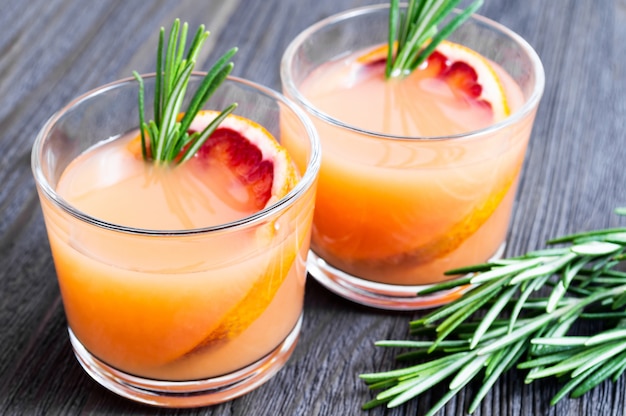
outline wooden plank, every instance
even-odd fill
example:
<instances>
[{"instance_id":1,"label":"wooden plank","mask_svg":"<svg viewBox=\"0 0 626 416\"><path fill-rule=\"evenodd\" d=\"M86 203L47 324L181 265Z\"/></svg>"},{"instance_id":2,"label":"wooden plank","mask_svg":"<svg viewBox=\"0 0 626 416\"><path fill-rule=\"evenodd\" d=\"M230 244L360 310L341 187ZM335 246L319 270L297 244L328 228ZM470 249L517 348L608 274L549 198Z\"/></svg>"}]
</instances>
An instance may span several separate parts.
<instances>
[{"instance_id":1,"label":"wooden plank","mask_svg":"<svg viewBox=\"0 0 626 416\"><path fill-rule=\"evenodd\" d=\"M372 346L375 340L407 337L407 322L423 314L382 312L354 305L326 291L313 281L308 281L303 331L294 356L278 375L253 393L231 402L205 409L172 410L154 409L122 399L100 387L86 375L73 357L65 328L66 324L30 168L30 148L44 121L71 99L94 87L131 74L131 70L152 71L158 27L169 24L175 16L190 22L192 27L203 22L212 33L208 48L199 61L206 67L230 46L240 46L234 73L279 90L279 60L289 41L308 25L335 12L379 1L372 0L258 1L155 0L150 2L130 1L30 0L28 4L0 0L0 131L0 327L3 341L0 350L0 414L60 414L277 415L360 415L360 406L371 397L357 374L392 368L393 352ZM539 52L546 70L546 88L529 149L510 231L508 253L517 254L543 246L545 239L570 232L625 224L610 212L616 206L626 206L626 139L625 135L626 105L626 9L622 1L587 2L572 0L489 0L480 11L524 36ZM525 386L523 372L511 371L496 384L475 414L480 415L625 415L626 383L624 376L616 384L605 383L578 400L567 399L550 408L548 401L560 389L557 383L542 380ZM375 409L367 415L423 414L444 391L439 388L396 410ZM460 415L480 386L470 385L447 405L440 415Z\"/></svg>"}]
</instances>

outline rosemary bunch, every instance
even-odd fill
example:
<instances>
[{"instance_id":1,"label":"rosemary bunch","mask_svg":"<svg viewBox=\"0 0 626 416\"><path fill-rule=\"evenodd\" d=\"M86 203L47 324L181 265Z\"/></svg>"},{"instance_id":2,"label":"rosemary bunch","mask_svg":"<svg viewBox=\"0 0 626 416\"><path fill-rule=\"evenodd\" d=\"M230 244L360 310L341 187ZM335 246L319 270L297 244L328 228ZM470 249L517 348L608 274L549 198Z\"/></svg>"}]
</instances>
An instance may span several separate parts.
<instances>
[{"instance_id":1,"label":"rosemary bunch","mask_svg":"<svg viewBox=\"0 0 626 416\"><path fill-rule=\"evenodd\" d=\"M482 379L482 383L468 410L471 414L500 376L512 367L529 370L526 382L546 377L556 376L567 381L550 403L554 404L567 395L578 397L607 379L617 380L626 369L626 273L615 267L626 260L626 228L615 228L576 234L549 241L564 246L526 253L520 256L450 271L449 274L471 274L466 277L434 286L421 293L429 293L464 285L472 286L462 297L410 323L411 334L429 336L430 341L378 341L377 346L409 349L396 357L400 360L421 360L418 364L387 372L364 374L360 376L373 389L384 389L374 399L363 406L367 409L386 403L389 408L400 405L440 383L449 380L449 390L433 407L428 414L432 415L472 380ZM567 335L574 324L586 319L613 325L592 336ZM626 215L626 209L617 209L617 214ZM549 293L544 297L537 297L539 291Z\"/></svg>"},{"instance_id":2,"label":"rosemary bunch","mask_svg":"<svg viewBox=\"0 0 626 416\"><path fill-rule=\"evenodd\" d=\"M188 23L180 24L180 20L176 19L170 31L167 43L165 45L165 29L161 27L159 39L156 62L154 106L154 120L145 121L144 94L144 85L142 77L136 72L132 73L139 83L139 119L143 158L158 163L183 162L191 158L227 115L237 107L236 103L231 104L201 132L188 133L189 126L199 111L230 73L233 67L232 62L228 62L237 51L237 47L230 49L218 60L205 76L200 86L195 93L181 119L183 101L187 91L187 87L199 53L209 34L202 24L197 30L186 55L184 53L187 39Z\"/></svg>"},{"instance_id":3,"label":"rosemary bunch","mask_svg":"<svg viewBox=\"0 0 626 416\"><path fill-rule=\"evenodd\" d=\"M417 68L435 50L439 43L452 33L482 5L483 0L475 0L472 4L448 21L446 19L462 0L410 0L406 11L400 13L399 6L399 0L391 0L390 4L389 27L389 43L386 70L385 74L387 79L394 77L402 77L407 75Z\"/></svg>"}]
</instances>

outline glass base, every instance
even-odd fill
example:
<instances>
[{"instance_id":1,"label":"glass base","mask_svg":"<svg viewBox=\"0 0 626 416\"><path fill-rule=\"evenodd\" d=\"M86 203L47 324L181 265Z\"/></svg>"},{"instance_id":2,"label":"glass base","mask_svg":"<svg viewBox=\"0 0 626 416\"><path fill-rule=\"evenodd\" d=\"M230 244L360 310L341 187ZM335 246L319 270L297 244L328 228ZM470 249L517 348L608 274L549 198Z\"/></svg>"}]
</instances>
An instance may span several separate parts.
<instances>
[{"instance_id":1,"label":"glass base","mask_svg":"<svg viewBox=\"0 0 626 416\"><path fill-rule=\"evenodd\" d=\"M384 284L362 279L344 272L330 265L312 251L308 252L307 271L321 284L331 291L351 301L370 307L388 310L416 310L432 308L446 304L459 297L467 290L468 286L461 287L417 297L416 293L433 285L417 285L411 286ZM500 258L504 252L505 244L503 243L490 260Z\"/></svg>"},{"instance_id":2,"label":"glass base","mask_svg":"<svg viewBox=\"0 0 626 416\"><path fill-rule=\"evenodd\" d=\"M141 403L168 408L184 408L208 406L228 401L243 395L255 389L273 377L285 364L295 349L300 332L302 321L302 314L294 328L280 345L267 355L258 361L244 368L226 375L206 379L190 381L166 381L146 379L128 374L111 367L90 354L69 328L70 340L76 356L79 362L84 369L95 381L116 394Z\"/></svg>"}]
</instances>

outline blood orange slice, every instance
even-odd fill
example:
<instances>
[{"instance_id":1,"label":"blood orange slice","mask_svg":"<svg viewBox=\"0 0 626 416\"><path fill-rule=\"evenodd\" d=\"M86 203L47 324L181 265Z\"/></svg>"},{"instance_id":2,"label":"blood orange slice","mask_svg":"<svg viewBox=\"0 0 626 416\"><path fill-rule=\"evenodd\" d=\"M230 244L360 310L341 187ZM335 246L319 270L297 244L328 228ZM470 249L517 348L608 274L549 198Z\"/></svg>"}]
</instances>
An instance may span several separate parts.
<instances>
[{"instance_id":1,"label":"blood orange slice","mask_svg":"<svg viewBox=\"0 0 626 416\"><path fill-rule=\"evenodd\" d=\"M249 268L251 276L237 276L237 286L227 292L223 290L206 296L206 313L195 322L184 323L192 329L160 351L153 357L143 359L159 365L177 360L233 338L245 330L266 310L294 265L302 237L289 234L289 227L271 221L258 226L250 237L255 240L251 243L258 252L259 260L253 270ZM237 180L247 192L251 213L267 208L284 197L298 183L299 175L289 154L263 126L247 118L230 113L201 147L190 162L202 167L200 180L211 181L213 175L230 175L229 180ZM189 133L201 131L219 115L218 111L205 110L198 113L189 127ZM129 151L141 159L140 137L128 144ZM168 331L166 324L161 331Z\"/></svg>"},{"instance_id":2,"label":"blood orange slice","mask_svg":"<svg viewBox=\"0 0 626 416\"><path fill-rule=\"evenodd\" d=\"M287 151L277 143L266 129L251 120L231 114L220 125L199 150L196 157L210 165L219 164L226 167L248 187L250 196L255 202L257 208L262 209L276 202L286 195L297 183L298 177L292 160ZM224 314L219 323L208 331L204 339L184 354L190 354L235 337L242 332L260 316L270 303L292 267L296 258L296 247L300 247L301 241L293 242L288 238L282 248L268 247L272 251L267 266L256 280L251 281L251 285L246 294L237 304ZM219 114L213 111L202 111L196 117L189 128L201 130ZM257 237L263 241L276 237L276 233L287 232L271 223L258 230ZM260 242L269 246L269 241Z\"/></svg>"},{"instance_id":3,"label":"blood orange slice","mask_svg":"<svg viewBox=\"0 0 626 416\"><path fill-rule=\"evenodd\" d=\"M493 122L498 122L510 115L510 110L502 83L494 68L486 58L471 49L456 43L444 41L437 48L436 53L442 55L428 58L431 65L434 59L438 59L441 66L437 76L442 77L450 85L452 89L458 92L490 106L493 112Z\"/></svg>"},{"instance_id":4,"label":"blood orange slice","mask_svg":"<svg viewBox=\"0 0 626 416\"><path fill-rule=\"evenodd\" d=\"M247 188L249 199L249 204L254 211L258 211L275 203L287 194L299 180L292 159L288 153L263 126L247 118L230 114L220 124L195 155L196 159L206 164L207 172L206 180L210 182L212 174L222 174L226 172L234 177ZM218 116L220 112L209 110L203 110L197 114L189 129L190 133L201 131ZM138 135L133 141L129 142L127 149L138 158L142 158L141 151L141 139ZM212 167L217 172L211 172Z\"/></svg>"},{"instance_id":5,"label":"blood orange slice","mask_svg":"<svg viewBox=\"0 0 626 416\"><path fill-rule=\"evenodd\" d=\"M481 108L480 115L487 114L486 125L494 124L508 117L511 112L503 84L493 63L475 51L465 46L448 41L442 41L422 65L404 79L398 80L399 84L418 82L429 79L436 79L443 82L436 85L448 86L454 98ZM409 274L412 267L427 264L452 252L478 230L493 214L507 194L514 181L514 176L502 178L492 192L482 201L477 202L473 210L448 227L445 232L424 243L410 237L397 241L397 245L388 244L382 250L378 240L367 246L367 253L359 253L358 261L362 264L366 264L369 270L385 270L384 265L406 265ZM360 76L381 76L387 59L388 45L381 45L358 57ZM407 230L408 235L416 230Z\"/></svg>"},{"instance_id":6,"label":"blood orange slice","mask_svg":"<svg viewBox=\"0 0 626 416\"><path fill-rule=\"evenodd\" d=\"M459 44L443 40L429 57L426 62L410 76L420 78L438 78L446 82L457 97L477 105L489 108L492 113L492 123L498 122L510 115L510 110L503 85L491 62L472 49ZM387 55L388 45L383 45L361 56L358 61L365 65L384 65Z\"/></svg>"},{"instance_id":7,"label":"blood orange slice","mask_svg":"<svg viewBox=\"0 0 626 416\"><path fill-rule=\"evenodd\" d=\"M292 189L298 180L293 163L286 149L282 147L264 127L249 119L231 113L220 125L199 150L196 157L212 165L221 165L233 173L248 189L251 202L256 209L260 210L278 201ZM190 126L191 131L200 131L220 114L215 111L206 110L199 113Z\"/></svg>"}]
</instances>

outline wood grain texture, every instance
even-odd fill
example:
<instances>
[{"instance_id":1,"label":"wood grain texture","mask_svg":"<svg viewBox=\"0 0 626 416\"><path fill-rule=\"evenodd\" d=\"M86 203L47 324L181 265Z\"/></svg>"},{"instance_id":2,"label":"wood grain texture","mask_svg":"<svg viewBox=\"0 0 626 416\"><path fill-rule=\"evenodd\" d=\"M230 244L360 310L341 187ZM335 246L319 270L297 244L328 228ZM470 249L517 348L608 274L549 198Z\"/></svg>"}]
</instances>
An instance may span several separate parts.
<instances>
[{"instance_id":1,"label":"wood grain texture","mask_svg":"<svg viewBox=\"0 0 626 416\"><path fill-rule=\"evenodd\" d=\"M289 41L307 26L324 17L349 8L378 2L351 0L148 0L30 0L26 2L0 0L0 248L0 414L195 415L388 415L423 414L443 391L437 389L397 410L376 409L364 414L359 407L371 397L356 375L393 367L392 353L372 346L377 339L405 339L408 321L422 313L390 313L357 306L330 293L310 279L307 288L304 325L298 347L285 369L261 388L237 400L210 408L181 410L154 409L119 398L93 382L74 359L67 336L66 323L30 167L30 148L44 121L74 97L97 86L130 75L132 70L152 71L158 26L167 25L177 16L195 26L203 22L212 33L207 51L200 60L205 68L230 46L239 46L234 74L279 90L279 61ZM517 254L543 246L545 239L570 232L626 224L610 213L615 206L626 206L626 2L622 0L487 0L480 13L500 22L522 35L539 52L546 70L546 87L527 155L508 240L508 254ZM555 382L541 381L525 386L522 372L510 371L494 387L475 414L480 415L626 415L626 381L623 376L616 384L605 383L578 400L567 399L550 408L549 399L560 388ZM479 386L469 385L441 411L441 415L461 415Z\"/></svg>"}]
</instances>

